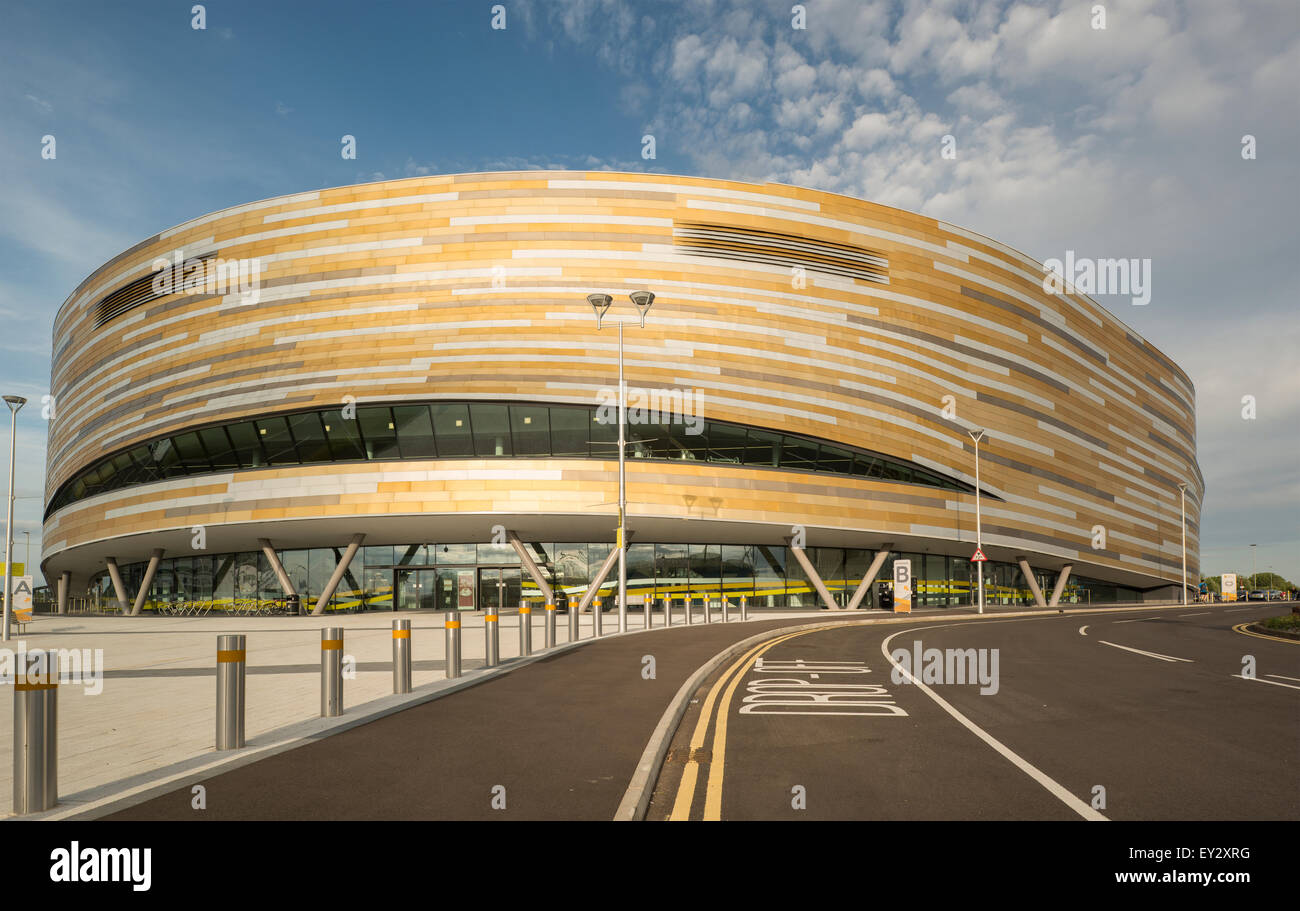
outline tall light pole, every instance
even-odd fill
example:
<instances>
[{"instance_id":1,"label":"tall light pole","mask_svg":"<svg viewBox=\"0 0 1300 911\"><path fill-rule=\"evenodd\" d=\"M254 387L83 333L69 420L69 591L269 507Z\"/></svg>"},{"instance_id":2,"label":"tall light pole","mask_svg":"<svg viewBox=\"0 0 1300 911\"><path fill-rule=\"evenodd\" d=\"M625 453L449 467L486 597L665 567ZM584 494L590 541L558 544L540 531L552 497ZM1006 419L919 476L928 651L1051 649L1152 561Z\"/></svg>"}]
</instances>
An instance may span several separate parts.
<instances>
[{"instance_id":1,"label":"tall light pole","mask_svg":"<svg viewBox=\"0 0 1300 911\"><path fill-rule=\"evenodd\" d=\"M977 530L977 551L982 552L982 534L980 504L979 455L979 444L985 433L984 429L970 430L967 434L973 439L975 448L975 499ZM984 560L977 561L978 613L984 613L985 598L984 593L982 568Z\"/></svg>"},{"instance_id":2,"label":"tall light pole","mask_svg":"<svg viewBox=\"0 0 1300 911\"><path fill-rule=\"evenodd\" d=\"M11 434L9 460L9 481L7 507L5 560L4 575L3 625L2 639L7 642L10 637L10 626L12 587L11 578L13 535L14 474L15 462L16 414L27 401L24 397L6 394L3 398L11 413Z\"/></svg>"},{"instance_id":3,"label":"tall light pole","mask_svg":"<svg viewBox=\"0 0 1300 911\"><path fill-rule=\"evenodd\" d=\"M618 377L619 395L618 422L618 523L616 541L619 576L617 597L619 632L627 632L627 612L626 589L627 578L626 559L626 501L625 468L626 387L624 377L623 320L618 322L619 330L619 373ZM629 296L638 310L640 327L644 328L645 317L655 298L653 293L646 291L633 291ZM603 317L612 305L612 298L609 294L592 293L587 298L595 313L599 332Z\"/></svg>"},{"instance_id":4,"label":"tall light pole","mask_svg":"<svg viewBox=\"0 0 1300 911\"><path fill-rule=\"evenodd\" d=\"M1253 590L1257 587L1257 544L1252 543L1250 546L1252 550L1252 573L1250 589ZM1247 600L1249 601L1250 592L1248 590L1247 595Z\"/></svg>"},{"instance_id":5,"label":"tall light pole","mask_svg":"<svg viewBox=\"0 0 1300 911\"><path fill-rule=\"evenodd\" d=\"M1187 577L1186 554L1186 533L1185 500L1186 484L1181 482L1178 486L1180 490L1180 504L1182 539L1182 566L1181 587L1182 591L1181 602L1186 607L1187 601Z\"/></svg>"}]
</instances>

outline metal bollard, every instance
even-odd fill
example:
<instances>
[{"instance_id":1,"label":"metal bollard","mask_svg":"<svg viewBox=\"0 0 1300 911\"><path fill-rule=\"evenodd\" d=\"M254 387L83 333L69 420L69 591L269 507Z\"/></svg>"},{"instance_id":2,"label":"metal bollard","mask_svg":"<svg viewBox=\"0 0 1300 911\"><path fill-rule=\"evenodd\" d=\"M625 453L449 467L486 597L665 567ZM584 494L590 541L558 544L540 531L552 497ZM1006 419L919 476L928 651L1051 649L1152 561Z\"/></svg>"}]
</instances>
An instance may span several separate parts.
<instances>
[{"instance_id":1,"label":"metal bollard","mask_svg":"<svg viewBox=\"0 0 1300 911\"><path fill-rule=\"evenodd\" d=\"M519 609L519 632L520 656L530 655L532 651L532 635L531 608L526 601L521 601Z\"/></svg>"},{"instance_id":2,"label":"metal bollard","mask_svg":"<svg viewBox=\"0 0 1300 911\"><path fill-rule=\"evenodd\" d=\"M246 637L242 635L220 635L217 642L216 671L216 723L215 750L239 749L245 746L246 668Z\"/></svg>"},{"instance_id":3,"label":"metal bollard","mask_svg":"<svg viewBox=\"0 0 1300 911\"><path fill-rule=\"evenodd\" d=\"M544 648L549 649L554 648L556 644L556 604L552 601L548 601L545 606L544 643Z\"/></svg>"},{"instance_id":4,"label":"metal bollard","mask_svg":"<svg viewBox=\"0 0 1300 911\"><path fill-rule=\"evenodd\" d=\"M664 604L665 626L670 628L672 625L671 597L664 597Z\"/></svg>"},{"instance_id":5,"label":"metal bollard","mask_svg":"<svg viewBox=\"0 0 1300 911\"><path fill-rule=\"evenodd\" d=\"M685 625L689 626L692 625L692 600L689 595L683 599Z\"/></svg>"},{"instance_id":6,"label":"metal bollard","mask_svg":"<svg viewBox=\"0 0 1300 911\"><path fill-rule=\"evenodd\" d=\"M722 597L722 622L725 623L729 622L729 599L724 593Z\"/></svg>"},{"instance_id":7,"label":"metal bollard","mask_svg":"<svg viewBox=\"0 0 1300 911\"><path fill-rule=\"evenodd\" d=\"M593 637L598 639L602 634L602 616L601 599L598 595L593 601L593 622L594 626Z\"/></svg>"},{"instance_id":8,"label":"metal bollard","mask_svg":"<svg viewBox=\"0 0 1300 911\"><path fill-rule=\"evenodd\" d=\"M643 601L645 614L644 619L645 623L644 628L648 630L652 628L653 596L645 596Z\"/></svg>"},{"instance_id":9,"label":"metal bollard","mask_svg":"<svg viewBox=\"0 0 1300 911\"><path fill-rule=\"evenodd\" d=\"M446 668L445 674L447 679L457 678L461 676L461 622L454 611L448 611L445 617L445 646Z\"/></svg>"},{"instance_id":10,"label":"metal bollard","mask_svg":"<svg viewBox=\"0 0 1300 911\"><path fill-rule=\"evenodd\" d=\"M499 639L499 614L488 612L485 616L485 667L496 667L500 662Z\"/></svg>"},{"instance_id":11,"label":"metal bollard","mask_svg":"<svg viewBox=\"0 0 1300 911\"><path fill-rule=\"evenodd\" d=\"M708 596L707 595L702 599L703 611L703 623L707 624L711 623L711 615L710 611L711 603Z\"/></svg>"},{"instance_id":12,"label":"metal bollard","mask_svg":"<svg viewBox=\"0 0 1300 911\"><path fill-rule=\"evenodd\" d=\"M58 655L55 651L32 650L26 653L27 667L19 666L15 678L13 760L13 812L19 815L39 812L53 808L58 800L57 775L57 711Z\"/></svg>"},{"instance_id":13,"label":"metal bollard","mask_svg":"<svg viewBox=\"0 0 1300 911\"><path fill-rule=\"evenodd\" d=\"M747 596L741 596L741 601L740 605L741 611L741 621L745 623L748 619L747 600Z\"/></svg>"},{"instance_id":14,"label":"metal bollard","mask_svg":"<svg viewBox=\"0 0 1300 911\"><path fill-rule=\"evenodd\" d=\"M569 642L577 641L579 637L579 616L578 609L579 603L577 599L570 598L568 602L568 612Z\"/></svg>"},{"instance_id":15,"label":"metal bollard","mask_svg":"<svg viewBox=\"0 0 1300 911\"><path fill-rule=\"evenodd\" d=\"M411 643L411 620L393 620L392 639L393 669L394 694L403 694L411 692L412 666Z\"/></svg>"},{"instance_id":16,"label":"metal bollard","mask_svg":"<svg viewBox=\"0 0 1300 911\"><path fill-rule=\"evenodd\" d=\"M321 717L339 716L343 714L343 680L342 676L343 628L322 628L321 645Z\"/></svg>"}]
</instances>

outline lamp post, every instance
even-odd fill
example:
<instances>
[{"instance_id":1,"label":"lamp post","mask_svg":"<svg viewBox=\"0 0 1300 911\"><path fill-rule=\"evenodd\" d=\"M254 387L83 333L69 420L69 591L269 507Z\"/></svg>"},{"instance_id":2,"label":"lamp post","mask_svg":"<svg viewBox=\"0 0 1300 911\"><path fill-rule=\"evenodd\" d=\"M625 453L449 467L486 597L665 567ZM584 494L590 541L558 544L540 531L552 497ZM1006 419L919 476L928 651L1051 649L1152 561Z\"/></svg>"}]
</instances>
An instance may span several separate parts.
<instances>
[{"instance_id":1,"label":"lamp post","mask_svg":"<svg viewBox=\"0 0 1300 911\"><path fill-rule=\"evenodd\" d=\"M980 504L979 455L979 444L985 432L982 428L967 432L974 442L975 452L975 499L977 530L977 550L982 552L982 534ZM983 614L985 604L982 567L984 561L980 560L977 564L978 613Z\"/></svg>"},{"instance_id":2,"label":"lamp post","mask_svg":"<svg viewBox=\"0 0 1300 911\"><path fill-rule=\"evenodd\" d=\"M3 626L2 639L7 642L10 637L10 626L12 587L11 578L13 535L14 476L15 461L16 414L27 401L24 397L6 394L3 398L11 413L11 434L9 460L9 480L7 506L3 609Z\"/></svg>"},{"instance_id":3,"label":"lamp post","mask_svg":"<svg viewBox=\"0 0 1300 911\"><path fill-rule=\"evenodd\" d=\"M1182 564L1181 587L1182 593L1181 602L1184 607L1187 603L1187 577L1186 554L1186 533L1185 500L1186 484L1181 482L1178 486L1180 491L1181 536L1182 544Z\"/></svg>"},{"instance_id":4,"label":"lamp post","mask_svg":"<svg viewBox=\"0 0 1300 911\"><path fill-rule=\"evenodd\" d=\"M1250 589L1253 590L1257 587L1257 544L1252 543L1250 546L1252 550L1252 573ZM1249 601L1250 590L1247 593L1247 600Z\"/></svg>"},{"instance_id":5,"label":"lamp post","mask_svg":"<svg viewBox=\"0 0 1300 911\"><path fill-rule=\"evenodd\" d=\"M623 320L619 320L619 365L618 384L619 389L618 424L618 524L615 545L618 549L618 567L619 575L617 600L619 632L627 632L627 612L626 589L627 578L626 559L626 504L625 459L626 393L624 374ZM598 332L601 328L603 317L612 305L612 298L609 294L593 293L586 297L596 314ZM644 329L645 317L655 298L653 293L646 291L633 291L629 296L639 312L639 326Z\"/></svg>"}]
</instances>

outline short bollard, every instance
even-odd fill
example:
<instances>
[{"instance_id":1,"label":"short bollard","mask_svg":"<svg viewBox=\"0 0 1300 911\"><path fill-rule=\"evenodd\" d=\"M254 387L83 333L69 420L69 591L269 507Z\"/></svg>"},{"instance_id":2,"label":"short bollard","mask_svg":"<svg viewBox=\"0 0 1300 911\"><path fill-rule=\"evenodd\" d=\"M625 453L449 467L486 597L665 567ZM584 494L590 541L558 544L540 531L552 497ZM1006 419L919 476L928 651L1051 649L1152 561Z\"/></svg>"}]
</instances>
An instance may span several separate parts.
<instances>
[{"instance_id":1,"label":"short bollard","mask_svg":"<svg viewBox=\"0 0 1300 911\"><path fill-rule=\"evenodd\" d=\"M499 614L488 612L485 616L485 666L490 667L495 667L500 663L499 640Z\"/></svg>"},{"instance_id":2,"label":"short bollard","mask_svg":"<svg viewBox=\"0 0 1300 911\"><path fill-rule=\"evenodd\" d=\"M722 622L725 623L729 622L729 600L724 593L722 600Z\"/></svg>"},{"instance_id":3,"label":"short bollard","mask_svg":"<svg viewBox=\"0 0 1300 911\"><path fill-rule=\"evenodd\" d=\"M343 688L342 667L343 645L343 628L322 628L321 647L321 717L339 716L343 714Z\"/></svg>"},{"instance_id":4,"label":"short bollard","mask_svg":"<svg viewBox=\"0 0 1300 911\"><path fill-rule=\"evenodd\" d=\"M673 622L672 615L671 598L665 596L664 602L665 627L671 627Z\"/></svg>"},{"instance_id":5,"label":"short bollard","mask_svg":"<svg viewBox=\"0 0 1300 911\"><path fill-rule=\"evenodd\" d=\"M395 694L403 694L411 692L412 668L411 641L411 620L393 620L392 639L393 667L393 685Z\"/></svg>"},{"instance_id":6,"label":"short bollard","mask_svg":"<svg viewBox=\"0 0 1300 911\"><path fill-rule=\"evenodd\" d=\"M593 601L593 620L594 628L593 637L598 638L602 636L602 618L603 614L600 597L596 597Z\"/></svg>"},{"instance_id":7,"label":"short bollard","mask_svg":"<svg viewBox=\"0 0 1300 911\"><path fill-rule=\"evenodd\" d=\"M683 601L685 625L692 625L692 600L688 595Z\"/></svg>"},{"instance_id":8,"label":"short bollard","mask_svg":"<svg viewBox=\"0 0 1300 911\"><path fill-rule=\"evenodd\" d=\"M748 619L747 600L746 596L741 596L740 604L741 614L741 621L745 623Z\"/></svg>"},{"instance_id":9,"label":"short bollard","mask_svg":"<svg viewBox=\"0 0 1300 911\"><path fill-rule=\"evenodd\" d=\"M18 816L52 809L58 801L57 774L57 711L58 655L55 651L33 650L26 653L27 667L19 666L15 679L13 758L13 810Z\"/></svg>"},{"instance_id":10,"label":"short bollard","mask_svg":"<svg viewBox=\"0 0 1300 911\"><path fill-rule=\"evenodd\" d=\"M447 612L445 622L446 679L458 678L461 676L461 623L455 612Z\"/></svg>"},{"instance_id":11,"label":"short bollard","mask_svg":"<svg viewBox=\"0 0 1300 911\"><path fill-rule=\"evenodd\" d=\"M216 724L215 747L217 751L239 749L245 746L246 639L245 635L220 635L217 642L216 693Z\"/></svg>"},{"instance_id":12,"label":"short bollard","mask_svg":"<svg viewBox=\"0 0 1300 911\"><path fill-rule=\"evenodd\" d=\"M580 618L578 609L579 603L577 599L570 598L568 602L568 616L569 642L577 641L579 637L579 622Z\"/></svg>"},{"instance_id":13,"label":"short bollard","mask_svg":"<svg viewBox=\"0 0 1300 911\"><path fill-rule=\"evenodd\" d=\"M707 624L711 623L711 602L707 595L702 599L703 615L703 623Z\"/></svg>"},{"instance_id":14,"label":"short bollard","mask_svg":"<svg viewBox=\"0 0 1300 911\"><path fill-rule=\"evenodd\" d=\"M532 631L531 608L527 602L521 601L519 609L519 638L520 656L530 655L532 651Z\"/></svg>"},{"instance_id":15,"label":"short bollard","mask_svg":"<svg viewBox=\"0 0 1300 911\"><path fill-rule=\"evenodd\" d=\"M552 601L548 601L545 606L544 645L546 649L554 648L556 644L556 604Z\"/></svg>"},{"instance_id":16,"label":"short bollard","mask_svg":"<svg viewBox=\"0 0 1300 911\"><path fill-rule=\"evenodd\" d=\"M652 628L653 600L653 596L646 596L643 601L644 607L644 628L648 630Z\"/></svg>"}]
</instances>

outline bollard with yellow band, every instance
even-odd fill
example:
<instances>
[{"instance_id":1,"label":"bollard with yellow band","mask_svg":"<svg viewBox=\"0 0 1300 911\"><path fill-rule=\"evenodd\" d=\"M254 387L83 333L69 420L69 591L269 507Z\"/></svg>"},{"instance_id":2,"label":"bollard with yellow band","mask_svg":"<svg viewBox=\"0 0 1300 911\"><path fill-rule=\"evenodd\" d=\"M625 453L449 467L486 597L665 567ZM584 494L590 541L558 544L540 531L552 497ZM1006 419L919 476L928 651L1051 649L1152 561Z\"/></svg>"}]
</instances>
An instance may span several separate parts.
<instances>
[{"instance_id":1,"label":"bollard with yellow band","mask_svg":"<svg viewBox=\"0 0 1300 911\"><path fill-rule=\"evenodd\" d=\"M544 642L544 648L549 649L554 648L556 644L556 606L554 601L547 601L545 607Z\"/></svg>"},{"instance_id":2,"label":"bollard with yellow band","mask_svg":"<svg viewBox=\"0 0 1300 911\"><path fill-rule=\"evenodd\" d=\"M411 692L412 682L411 621L407 619L393 620L392 636L393 682L394 694L403 694Z\"/></svg>"},{"instance_id":3,"label":"bollard with yellow band","mask_svg":"<svg viewBox=\"0 0 1300 911\"><path fill-rule=\"evenodd\" d=\"M593 637L598 638L602 636L602 624L603 614L600 595L593 599Z\"/></svg>"},{"instance_id":4,"label":"bollard with yellow band","mask_svg":"<svg viewBox=\"0 0 1300 911\"><path fill-rule=\"evenodd\" d=\"M643 596L644 614L644 628L648 630L652 628L652 619L654 600L652 595Z\"/></svg>"},{"instance_id":5,"label":"bollard with yellow band","mask_svg":"<svg viewBox=\"0 0 1300 911\"><path fill-rule=\"evenodd\" d=\"M343 629L338 627L321 629L321 717L336 717L343 714L343 686L342 667L343 645Z\"/></svg>"},{"instance_id":6,"label":"bollard with yellow band","mask_svg":"<svg viewBox=\"0 0 1300 911\"><path fill-rule=\"evenodd\" d=\"M519 647L521 656L531 655L532 650L532 624L531 607L527 601L521 600L519 608Z\"/></svg>"},{"instance_id":7,"label":"bollard with yellow band","mask_svg":"<svg viewBox=\"0 0 1300 911\"><path fill-rule=\"evenodd\" d=\"M692 599L688 593L683 599L685 625L689 626L692 625Z\"/></svg>"},{"instance_id":8,"label":"bollard with yellow band","mask_svg":"<svg viewBox=\"0 0 1300 911\"><path fill-rule=\"evenodd\" d=\"M220 635L217 642L216 671L216 724L215 747L217 751L243 748L245 744L245 713L246 639L245 635Z\"/></svg>"},{"instance_id":9,"label":"bollard with yellow band","mask_svg":"<svg viewBox=\"0 0 1300 911\"><path fill-rule=\"evenodd\" d=\"M741 616L741 621L745 623L748 619L747 597L742 595L740 600Z\"/></svg>"},{"instance_id":10,"label":"bollard with yellow band","mask_svg":"<svg viewBox=\"0 0 1300 911\"><path fill-rule=\"evenodd\" d=\"M722 603L722 622L725 623L729 622L729 599L727 594L724 590L721 595Z\"/></svg>"},{"instance_id":11,"label":"bollard with yellow band","mask_svg":"<svg viewBox=\"0 0 1300 911\"><path fill-rule=\"evenodd\" d=\"M453 679L461 676L461 623L455 611L448 611L445 616L445 647L446 669L445 674L447 679Z\"/></svg>"},{"instance_id":12,"label":"bollard with yellow band","mask_svg":"<svg viewBox=\"0 0 1300 911\"><path fill-rule=\"evenodd\" d=\"M568 623L569 633L568 642L576 641L579 637L579 614L578 610L579 602L576 598L570 597L568 600Z\"/></svg>"},{"instance_id":13,"label":"bollard with yellow band","mask_svg":"<svg viewBox=\"0 0 1300 911\"><path fill-rule=\"evenodd\" d=\"M711 603L707 591L703 596L702 600L703 612L703 623L707 624L711 623L711 615L710 611Z\"/></svg>"},{"instance_id":14,"label":"bollard with yellow band","mask_svg":"<svg viewBox=\"0 0 1300 911\"><path fill-rule=\"evenodd\" d=\"M59 676L57 651L36 649L23 653L27 666L18 665L15 677L13 749L13 810L18 816L52 809L58 801L57 772L57 691Z\"/></svg>"},{"instance_id":15,"label":"bollard with yellow band","mask_svg":"<svg viewBox=\"0 0 1300 911\"><path fill-rule=\"evenodd\" d=\"M663 600L664 613L665 617L665 627L671 627L673 622L672 617L672 612L671 597L665 596Z\"/></svg>"},{"instance_id":16,"label":"bollard with yellow band","mask_svg":"<svg viewBox=\"0 0 1300 911\"><path fill-rule=\"evenodd\" d=\"M499 615L489 610L485 615L485 667L496 667L500 663L499 640Z\"/></svg>"}]
</instances>

